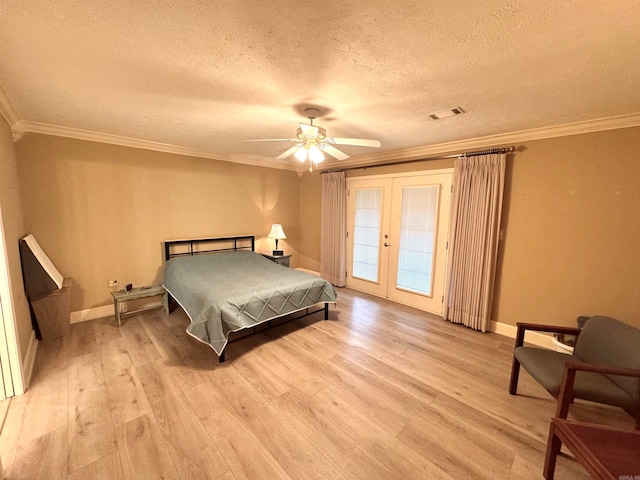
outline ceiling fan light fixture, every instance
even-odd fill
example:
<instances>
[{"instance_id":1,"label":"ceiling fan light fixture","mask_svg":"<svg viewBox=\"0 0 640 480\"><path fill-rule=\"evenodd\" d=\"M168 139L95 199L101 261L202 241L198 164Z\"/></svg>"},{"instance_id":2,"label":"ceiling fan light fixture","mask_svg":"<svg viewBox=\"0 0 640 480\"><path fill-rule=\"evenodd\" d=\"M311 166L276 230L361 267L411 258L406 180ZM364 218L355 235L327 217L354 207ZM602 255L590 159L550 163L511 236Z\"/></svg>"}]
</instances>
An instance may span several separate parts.
<instances>
[{"instance_id":1,"label":"ceiling fan light fixture","mask_svg":"<svg viewBox=\"0 0 640 480\"><path fill-rule=\"evenodd\" d=\"M308 151L306 147L307 146L303 146L297 150L294 154L295 158L301 162L305 162L307 158Z\"/></svg>"},{"instance_id":2,"label":"ceiling fan light fixture","mask_svg":"<svg viewBox=\"0 0 640 480\"><path fill-rule=\"evenodd\" d=\"M309 148L308 152L308 156L310 160L317 164L325 160L325 157L319 147L315 145L314 145Z\"/></svg>"},{"instance_id":3,"label":"ceiling fan light fixture","mask_svg":"<svg viewBox=\"0 0 640 480\"><path fill-rule=\"evenodd\" d=\"M337 148L333 145L348 145L362 147L371 147L378 148L382 145L379 140L364 139L358 138L347 138L327 137L327 133L324 128L314 125L314 120L319 114L319 110L315 108L306 108L305 112L310 124L300 123L297 129L295 138L265 139L255 139L250 141L283 141L297 142L295 145L281 153L276 158L280 160L293 156L302 163L309 162L309 171L313 171L313 165L318 164L326 159L326 155L337 160L343 160L350 157L348 155Z\"/></svg>"}]
</instances>

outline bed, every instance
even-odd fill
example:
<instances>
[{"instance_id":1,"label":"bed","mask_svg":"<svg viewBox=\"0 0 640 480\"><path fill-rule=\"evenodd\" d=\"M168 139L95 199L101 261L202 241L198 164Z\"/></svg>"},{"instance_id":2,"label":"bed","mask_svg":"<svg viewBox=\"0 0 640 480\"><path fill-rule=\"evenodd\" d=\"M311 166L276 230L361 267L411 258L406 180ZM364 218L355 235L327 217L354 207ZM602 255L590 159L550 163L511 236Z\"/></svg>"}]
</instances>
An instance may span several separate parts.
<instances>
[{"instance_id":1,"label":"bed","mask_svg":"<svg viewBox=\"0 0 640 480\"><path fill-rule=\"evenodd\" d=\"M232 333L252 329L260 325L268 324L275 319L291 316L299 318L324 311L324 319L328 320L328 304L336 302L336 294L332 285L320 277L276 264L254 251L255 236L232 237L169 241L165 242L165 268L163 278L163 286L169 294L169 301L178 303L191 320L187 333L212 348L222 363L225 359L225 349Z\"/></svg>"}]
</instances>

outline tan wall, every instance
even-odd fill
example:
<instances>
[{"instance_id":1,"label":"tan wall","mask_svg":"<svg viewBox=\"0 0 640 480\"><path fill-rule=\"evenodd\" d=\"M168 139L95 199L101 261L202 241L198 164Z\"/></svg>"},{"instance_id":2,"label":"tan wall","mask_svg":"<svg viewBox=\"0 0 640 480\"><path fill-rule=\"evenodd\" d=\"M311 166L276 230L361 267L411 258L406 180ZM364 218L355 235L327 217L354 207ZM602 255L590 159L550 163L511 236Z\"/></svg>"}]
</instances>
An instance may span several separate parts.
<instances>
[{"instance_id":1,"label":"tan wall","mask_svg":"<svg viewBox=\"0 0 640 480\"><path fill-rule=\"evenodd\" d=\"M169 239L256 234L257 250L268 251L273 248L272 241L265 238L272 223L282 223L287 237L279 245L293 255L292 264L297 265L299 202L298 176L294 172L249 166L70 139L29 134L17 144L19 171L25 211L25 224L63 275L74 278L70 310L77 311L109 304L111 300L107 280L117 278L121 287L141 276L141 285L161 282L163 258L162 241Z\"/></svg>"},{"instance_id":2,"label":"tan wall","mask_svg":"<svg viewBox=\"0 0 640 480\"><path fill-rule=\"evenodd\" d=\"M282 244L295 265L319 271L321 177L316 173L298 177L293 173L43 136L28 136L17 145L27 225L65 275L79 277L72 302L72 311L108 303L107 278L131 281L137 273L143 276L143 284L158 281L161 269L161 241L167 238L248 233L265 236L272 222L281 222L288 237ZM640 128L633 128L521 143L522 151L509 157L503 220L504 238L501 243L493 320L513 325L518 321L546 322L573 325L578 314L607 314L640 327L640 254L634 242L640 231ZM451 159L347 172L354 176L452 167ZM264 239L259 248L267 252L274 246Z\"/></svg>"},{"instance_id":3,"label":"tan wall","mask_svg":"<svg viewBox=\"0 0 640 480\"><path fill-rule=\"evenodd\" d=\"M19 239L26 233L23 214L22 202L20 194L16 154L10 129L4 118L0 115L0 208L4 238L7 252L8 270L12 300L21 358L25 358L32 332L31 318L26 297L24 290L19 251Z\"/></svg>"},{"instance_id":4,"label":"tan wall","mask_svg":"<svg viewBox=\"0 0 640 480\"><path fill-rule=\"evenodd\" d=\"M508 161L503 219L504 237L500 247L493 320L512 325L519 321L573 325L578 315L606 314L640 328L640 251L637 241L640 236L640 128L631 128L544 140L518 143L522 151L508 157ZM348 177L452 167L453 160L438 160L427 162L347 171ZM307 205L304 226L319 224L320 209ZM319 246L317 253L308 252L308 256L319 259Z\"/></svg>"},{"instance_id":5,"label":"tan wall","mask_svg":"<svg viewBox=\"0 0 640 480\"><path fill-rule=\"evenodd\" d=\"M300 261L299 266L316 272L320 272L321 228L321 208L322 186L321 174L317 171L310 173L305 172L300 179Z\"/></svg>"},{"instance_id":6,"label":"tan wall","mask_svg":"<svg viewBox=\"0 0 640 480\"><path fill-rule=\"evenodd\" d=\"M602 314L612 316L640 328L640 251L637 240L640 235L640 128L631 128L531 142L527 142L524 149L508 161L504 217L504 230L493 319L513 325L518 321L575 325L576 316Z\"/></svg>"}]
</instances>

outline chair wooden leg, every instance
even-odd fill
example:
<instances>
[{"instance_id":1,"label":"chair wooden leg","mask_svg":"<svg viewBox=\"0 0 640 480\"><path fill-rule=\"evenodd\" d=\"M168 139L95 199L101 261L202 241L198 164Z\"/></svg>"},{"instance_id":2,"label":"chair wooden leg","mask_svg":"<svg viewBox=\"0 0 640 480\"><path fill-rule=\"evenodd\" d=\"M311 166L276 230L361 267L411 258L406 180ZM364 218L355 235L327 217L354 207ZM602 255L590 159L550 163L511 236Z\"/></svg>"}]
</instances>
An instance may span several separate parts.
<instances>
[{"instance_id":1,"label":"chair wooden leg","mask_svg":"<svg viewBox=\"0 0 640 480\"><path fill-rule=\"evenodd\" d=\"M557 456L561 449L562 443L559 437L555 433L555 426L552 420L550 424L549 433L543 473L545 480L553 480Z\"/></svg>"},{"instance_id":2,"label":"chair wooden leg","mask_svg":"<svg viewBox=\"0 0 640 480\"><path fill-rule=\"evenodd\" d=\"M518 381L519 377L520 367L520 362L516 359L515 354L513 358L512 368L509 387L509 393L512 395L516 395Z\"/></svg>"}]
</instances>

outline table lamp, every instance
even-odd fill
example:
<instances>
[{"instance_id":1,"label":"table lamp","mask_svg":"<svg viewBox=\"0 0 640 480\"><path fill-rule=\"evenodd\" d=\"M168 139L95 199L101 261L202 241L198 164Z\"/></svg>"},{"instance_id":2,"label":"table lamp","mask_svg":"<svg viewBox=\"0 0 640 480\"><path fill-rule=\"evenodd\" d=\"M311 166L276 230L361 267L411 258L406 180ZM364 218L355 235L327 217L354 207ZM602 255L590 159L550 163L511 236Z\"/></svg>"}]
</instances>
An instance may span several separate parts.
<instances>
[{"instance_id":1,"label":"table lamp","mask_svg":"<svg viewBox=\"0 0 640 480\"><path fill-rule=\"evenodd\" d=\"M278 250L278 239L285 239L286 237L281 224L273 224L269 233L267 237L270 238L275 239L275 243L276 249L271 253L275 256L279 256L283 255L283 250Z\"/></svg>"}]
</instances>

